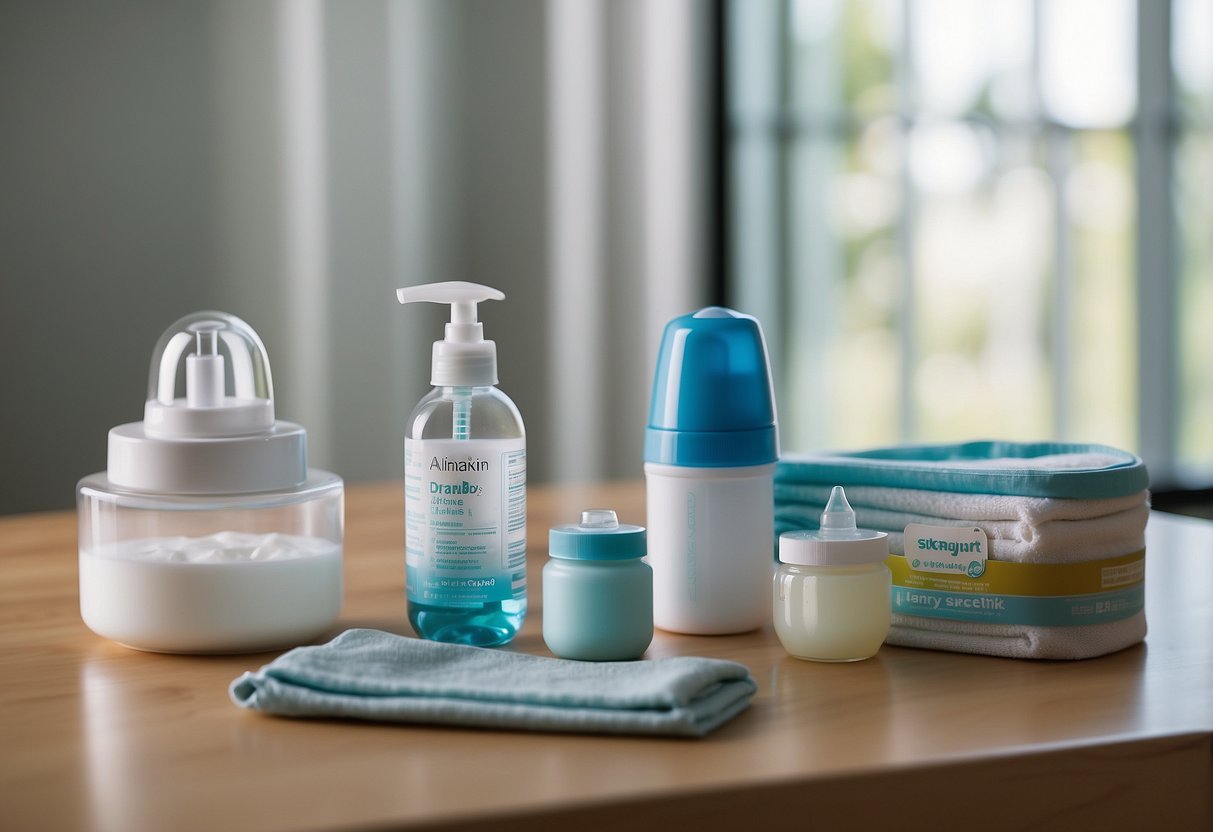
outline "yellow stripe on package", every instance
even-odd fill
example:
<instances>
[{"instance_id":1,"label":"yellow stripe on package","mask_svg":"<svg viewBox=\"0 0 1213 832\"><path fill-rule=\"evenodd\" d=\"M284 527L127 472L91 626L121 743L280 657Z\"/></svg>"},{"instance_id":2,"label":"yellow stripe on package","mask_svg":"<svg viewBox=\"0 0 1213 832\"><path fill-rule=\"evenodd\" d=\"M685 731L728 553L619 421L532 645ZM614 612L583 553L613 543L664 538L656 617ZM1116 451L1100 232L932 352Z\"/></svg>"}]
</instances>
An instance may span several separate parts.
<instances>
[{"instance_id":1,"label":"yellow stripe on package","mask_svg":"<svg viewBox=\"0 0 1213 832\"><path fill-rule=\"evenodd\" d=\"M1026 563L989 560L987 536L977 527L950 527L910 524L904 531L904 555L891 555L887 561L893 578L892 609L897 614L983 623L1040 626L1079 626L1119 620L1138 614L1144 607L1145 549L1120 556L1080 562Z\"/></svg>"}]
</instances>

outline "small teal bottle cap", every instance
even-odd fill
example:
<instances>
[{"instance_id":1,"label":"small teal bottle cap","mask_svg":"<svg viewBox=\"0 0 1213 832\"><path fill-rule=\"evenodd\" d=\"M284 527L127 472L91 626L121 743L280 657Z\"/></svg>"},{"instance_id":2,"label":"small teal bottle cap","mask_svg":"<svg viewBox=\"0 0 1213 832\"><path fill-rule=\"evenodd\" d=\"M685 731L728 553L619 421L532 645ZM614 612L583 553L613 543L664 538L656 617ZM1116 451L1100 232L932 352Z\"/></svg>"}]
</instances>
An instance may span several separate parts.
<instances>
[{"instance_id":1,"label":"small teal bottle cap","mask_svg":"<svg viewBox=\"0 0 1213 832\"><path fill-rule=\"evenodd\" d=\"M654 381L648 425L645 432L644 459L648 462L694 467L736 467L774 463L778 456L775 406L767 350L760 325L754 317L720 307L711 307L670 320L663 334Z\"/></svg>"},{"instance_id":2,"label":"small teal bottle cap","mask_svg":"<svg viewBox=\"0 0 1213 832\"><path fill-rule=\"evenodd\" d=\"M645 527L618 523L616 512L608 509L590 509L582 512L580 524L569 524L552 527L549 532L549 550L552 557L582 560L623 560L643 557L647 552Z\"/></svg>"}]
</instances>

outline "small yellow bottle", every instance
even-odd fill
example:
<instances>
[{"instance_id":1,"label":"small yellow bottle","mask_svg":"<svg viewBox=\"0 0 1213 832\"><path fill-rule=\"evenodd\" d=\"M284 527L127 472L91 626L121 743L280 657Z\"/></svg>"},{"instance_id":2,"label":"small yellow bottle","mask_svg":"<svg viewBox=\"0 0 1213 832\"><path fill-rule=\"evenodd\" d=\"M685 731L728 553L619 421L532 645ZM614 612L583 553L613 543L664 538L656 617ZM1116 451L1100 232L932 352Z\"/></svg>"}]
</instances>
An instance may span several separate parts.
<instances>
[{"instance_id":1,"label":"small yellow bottle","mask_svg":"<svg viewBox=\"0 0 1213 832\"><path fill-rule=\"evenodd\" d=\"M888 556L887 533L856 529L855 516L841 486L835 486L822 516L820 530L788 532L779 537L779 558L782 563L774 578L773 607L775 632L786 650L796 658L828 662L860 661L875 654L887 635L891 618L891 574L884 561Z\"/></svg>"}]
</instances>

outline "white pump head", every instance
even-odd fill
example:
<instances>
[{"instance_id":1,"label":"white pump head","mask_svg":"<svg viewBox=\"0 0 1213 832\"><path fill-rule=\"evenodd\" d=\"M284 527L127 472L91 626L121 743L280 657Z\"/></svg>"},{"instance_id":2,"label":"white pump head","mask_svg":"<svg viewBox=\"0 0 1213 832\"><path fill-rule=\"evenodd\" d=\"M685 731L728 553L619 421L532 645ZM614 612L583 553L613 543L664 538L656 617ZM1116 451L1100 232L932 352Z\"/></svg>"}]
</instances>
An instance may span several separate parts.
<instances>
[{"instance_id":1,"label":"white pump head","mask_svg":"<svg viewBox=\"0 0 1213 832\"><path fill-rule=\"evenodd\" d=\"M483 339L483 327L477 318L477 303L488 300L503 300L505 296L498 290L478 284L461 281L449 281L397 289L397 300L403 304L418 302L448 303L451 307L450 322L445 325L445 340L433 342L431 385L439 386L482 386L495 385L498 381L495 343Z\"/></svg>"}]
</instances>

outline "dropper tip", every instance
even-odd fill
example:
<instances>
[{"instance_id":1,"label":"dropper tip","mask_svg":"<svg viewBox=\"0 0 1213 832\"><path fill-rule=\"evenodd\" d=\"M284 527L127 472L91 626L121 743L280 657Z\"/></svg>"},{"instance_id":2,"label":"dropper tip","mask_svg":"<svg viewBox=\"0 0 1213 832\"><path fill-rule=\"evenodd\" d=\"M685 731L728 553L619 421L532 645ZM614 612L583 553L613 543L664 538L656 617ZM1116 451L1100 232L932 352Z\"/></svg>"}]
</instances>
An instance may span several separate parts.
<instances>
[{"instance_id":1,"label":"dropper tip","mask_svg":"<svg viewBox=\"0 0 1213 832\"><path fill-rule=\"evenodd\" d=\"M857 532L856 517L842 486L834 486L826 506L821 516L820 531L823 536L854 536Z\"/></svg>"}]
</instances>

